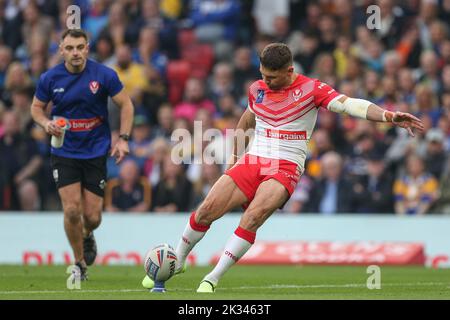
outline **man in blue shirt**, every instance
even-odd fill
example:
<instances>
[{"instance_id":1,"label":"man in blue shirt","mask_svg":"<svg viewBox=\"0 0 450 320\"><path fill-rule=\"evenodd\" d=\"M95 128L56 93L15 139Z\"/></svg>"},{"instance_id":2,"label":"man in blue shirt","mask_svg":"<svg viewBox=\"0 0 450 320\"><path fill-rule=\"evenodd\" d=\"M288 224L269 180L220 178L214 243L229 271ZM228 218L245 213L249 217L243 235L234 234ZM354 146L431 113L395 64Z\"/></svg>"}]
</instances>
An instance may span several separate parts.
<instances>
[{"instance_id":1,"label":"man in blue shirt","mask_svg":"<svg viewBox=\"0 0 450 320\"><path fill-rule=\"evenodd\" d=\"M124 90L123 86L114 70L88 59L89 45L86 33L80 29L69 29L63 33L60 45L60 53L65 61L42 74L39 80L31 108L31 113L34 121L45 129L47 133L63 140L61 147L55 144L51 149L51 158L53 175L61 199L64 212L64 227L75 257L75 264L80 268L82 280L87 279L87 266L94 263L97 252L96 244L93 232L100 224L106 178L106 159L111 147L111 136L108 119L107 99L111 97L115 104L119 106L121 115L120 138L111 151L111 155L115 157L118 164L129 152L128 141L132 126L134 110L131 100ZM65 132L58 126L57 118L66 118L67 126ZM51 119L47 117L45 110L48 102L52 102Z\"/></svg>"}]
</instances>

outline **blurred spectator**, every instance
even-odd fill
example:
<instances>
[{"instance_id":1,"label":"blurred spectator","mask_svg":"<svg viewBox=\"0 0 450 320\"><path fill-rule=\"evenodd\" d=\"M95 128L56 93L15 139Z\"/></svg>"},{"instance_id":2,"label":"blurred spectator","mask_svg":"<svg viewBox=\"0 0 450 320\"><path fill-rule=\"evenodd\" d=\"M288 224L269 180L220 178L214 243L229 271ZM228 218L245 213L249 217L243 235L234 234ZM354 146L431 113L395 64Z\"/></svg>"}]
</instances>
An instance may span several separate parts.
<instances>
[{"instance_id":1,"label":"blurred spectator","mask_svg":"<svg viewBox=\"0 0 450 320\"><path fill-rule=\"evenodd\" d=\"M170 154L170 146L169 142L165 139L160 137L153 140L150 147L151 151L150 157L146 161L144 167L144 174L148 179L152 186L156 186L159 182L161 177L161 173L162 163L166 156Z\"/></svg>"},{"instance_id":2,"label":"blurred spectator","mask_svg":"<svg viewBox=\"0 0 450 320\"><path fill-rule=\"evenodd\" d=\"M403 24L404 20L403 15L403 10L399 7L395 5L395 0L379 0L375 3L380 7L381 23L381 28L376 30L378 35L384 43L386 47L391 48L397 43L403 30Z\"/></svg>"},{"instance_id":3,"label":"blurred spectator","mask_svg":"<svg viewBox=\"0 0 450 320\"><path fill-rule=\"evenodd\" d=\"M368 154L367 169L367 174L361 175L353 186L353 199L354 211L357 213L393 213L393 202L392 189L394 180L389 170L387 170L382 152L375 150Z\"/></svg>"},{"instance_id":4,"label":"blurred spectator","mask_svg":"<svg viewBox=\"0 0 450 320\"><path fill-rule=\"evenodd\" d=\"M163 103L159 108L157 115L157 124L154 128L154 137L162 137L168 140L170 140L172 133L174 125L174 111L171 105L167 103Z\"/></svg>"},{"instance_id":5,"label":"blurred spectator","mask_svg":"<svg viewBox=\"0 0 450 320\"><path fill-rule=\"evenodd\" d=\"M382 79L381 84L383 95L378 99L374 102L381 107L390 111L397 111L397 104L399 101L399 92L397 89L397 82L395 77L391 76L387 76Z\"/></svg>"},{"instance_id":6,"label":"blurred spectator","mask_svg":"<svg viewBox=\"0 0 450 320\"><path fill-rule=\"evenodd\" d=\"M411 104L415 103L415 96L414 89L416 84L414 78L412 70L408 68L402 68L399 72L397 76L398 88L400 95L399 99L404 102Z\"/></svg>"},{"instance_id":7,"label":"blurred spectator","mask_svg":"<svg viewBox=\"0 0 450 320\"><path fill-rule=\"evenodd\" d=\"M92 43L96 43L98 36L103 29L108 23L109 18L108 15L108 9L107 11L108 1L106 0L97 0L91 2L88 14L86 16L82 21L82 28L88 33Z\"/></svg>"},{"instance_id":8,"label":"blurred spectator","mask_svg":"<svg viewBox=\"0 0 450 320\"><path fill-rule=\"evenodd\" d=\"M43 54L35 53L31 55L29 63L28 71L31 77L32 81L32 86L34 87L37 85L39 78L47 69L48 62L47 59L48 58L46 54Z\"/></svg>"},{"instance_id":9,"label":"blurred spectator","mask_svg":"<svg viewBox=\"0 0 450 320\"><path fill-rule=\"evenodd\" d=\"M276 1L266 0L255 0L252 13L255 20L256 26L257 31L261 34L265 34L275 36L276 28L275 24L275 20L280 17L283 18L288 18L290 14L289 9L289 0L280 0Z\"/></svg>"},{"instance_id":10,"label":"blurred spectator","mask_svg":"<svg viewBox=\"0 0 450 320\"><path fill-rule=\"evenodd\" d=\"M114 69L118 74L119 78L123 84L126 91L135 104L140 105L142 101L143 97L144 91L149 90L149 84L146 77L145 68L142 64L136 63L132 61L132 55L130 47L126 45L122 45L116 48L116 53L117 63L114 67Z\"/></svg>"},{"instance_id":11,"label":"blurred spectator","mask_svg":"<svg viewBox=\"0 0 450 320\"><path fill-rule=\"evenodd\" d=\"M157 29L150 27L145 27L140 30L139 39L137 48L133 51L133 60L138 63L143 64L147 70L147 74L152 73L151 79L156 78L165 78L166 68L168 61L167 57L159 51L159 42L157 33ZM156 70L157 74L153 74Z\"/></svg>"},{"instance_id":12,"label":"blurred spectator","mask_svg":"<svg viewBox=\"0 0 450 320\"><path fill-rule=\"evenodd\" d=\"M180 17L182 13L183 9L183 0L161 0L160 3L160 9L163 14L168 17L172 19L175 19Z\"/></svg>"},{"instance_id":13,"label":"blurred spectator","mask_svg":"<svg viewBox=\"0 0 450 320\"><path fill-rule=\"evenodd\" d=\"M153 28L157 32L161 49L170 59L174 59L178 57L179 48L178 47L176 22L160 11L159 2L158 0L144 0L141 2L140 17L136 20L131 22L130 27L130 34L132 35L133 43L137 42L140 30L145 27Z\"/></svg>"},{"instance_id":14,"label":"blurred spectator","mask_svg":"<svg viewBox=\"0 0 450 320\"><path fill-rule=\"evenodd\" d=\"M220 98L221 97L227 94L231 94L235 97L238 98L236 85L233 80L233 71L232 66L228 63L223 62L215 65L213 69L213 73L208 82L207 94L210 96L215 105L217 105Z\"/></svg>"},{"instance_id":15,"label":"blurred spectator","mask_svg":"<svg viewBox=\"0 0 450 320\"><path fill-rule=\"evenodd\" d=\"M397 52L395 51L387 51L383 56L383 67L384 75L388 77L392 77L395 78L398 74L399 71L401 67L401 59Z\"/></svg>"},{"instance_id":16,"label":"blurred spectator","mask_svg":"<svg viewBox=\"0 0 450 320\"><path fill-rule=\"evenodd\" d=\"M282 212L291 213L300 213L305 212L304 207L307 202L308 202L310 195L311 190L313 186L313 182L311 178L306 175L302 175L299 182L294 190L292 195L281 210Z\"/></svg>"},{"instance_id":17,"label":"blurred spectator","mask_svg":"<svg viewBox=\"0 0 450 320\"><path fill-rule=\"evenodd\" d=\"M380 78L378 73L372 70L366 70L364 77L363 85L361 86L361 90L360 94L362 97L371 101L379 100L381 98L382 92L380 84Z\"/></svg>"},{"instance_id":18,"label":"blurred spectator","mask_svg":"<svg viewBox=\"0 0 450 320\"><path fill-rule=\"evenodd\" d=\"M32 36L37 34L45 37L45 35L50 35L53 28L53 24L52 19L48 17L41 14L37 5L34 1L29 1L23 11L23 21L21 29L23 41L25 45L29 45L31 40Z\"/></svg>"},{"instance_id":19,"label":"blurred spectator","mask_svg":"<svg viewBox=\"0 0 450 320\"><path fill-rule=\"evenodd\" d=\"M340 155L332 151L333 152L328 152L322 156L321 160L322 174L320 179L312 187L309 200L305 207L305 212L315 212L323 214L348 213L352 212L352 195L351 193L352 187L351 183L347 180L343 171L343 161Z\"/></svg>"},{"instance_id":20,"label":"blurred spectator","mask_svg":"<svg viewBox=\"0 0 450 320\"><path fill-rule=\"evenodd\" d=\"M235 115L240 115L240 110L238 107L234 98L231 94L227 94L229 95L222 96L219 100L218 106L218 110L216 114L216 118L214 126L222 130L229 128L225 123L227 123L229 119Z\"/></svg>"},{"instance_id":21,"label":"blurred spectator","mask_svg":"<svg viewBox=\"0 0 450 320\"><path fill-rule=\"evenodd\" d=\"M366 31L362 31L360 32L362 40L356 44L358 45L357 49L359 53L359 57L366 63L367 67L379 73L383 71L383 60L384 56L383 47L381 41L378 39L365 34Z\"/></svg>"},{"instance_id":22,"label":"blurred spectator","mask_svg":"<svg viewBox=\"0 0 450 320\"><path fill-rule=\"evenodd\" d=\"M248 92L243 92L244 85L246 81L252 80L254 81L260 79L260 73L257 67L252 65L251 60L251 52L250 48L246 47L240 47L235 51L234 56L234 62L233 77L234 83L236 90L235 92L237 96L241 96L243 94Z\"/></svg>"},{"instance_id":23,"label":"blurred spectator","mask_svg":"<svg viewBox=\"0 0 450 320\"><path fill-rule=\"evenodd\" d=\"M419 115L426 115L430 117L432 121L432 126L436 126L438 120L441 114L436 96L430 87L426 85L422 84L418 84L415 89L416 99L416 104L412 106L412 111Z\"/></svg>"},{"instance_id":24,"label":"blurred spectator","mask_svg":"<svg viewBox=\"0 0 450 320\"><path fill-rule=\"evenodd\" d=\"M435 203L429 211L433 213L446 214L450 214L450 158L448 158L446 163L439 182L439 198Z\"/></svg>"},{"instance_id":25,"label":"blurred spectator","mask_svg":"<svg viewBox=\"0 0 450 320\"><path fill-rule=\"evenodd\" d=\"M107 66L112 67L117 62L114 56L115 50L114 43L112 39L109 35L105 35L98 38L95 44L95 52L91 54L93 59Z\"/></svg>"},{"instance_id":26,"label":"blurred spectator","mask_svg":"<svg viewBox=\"0 0 450 320\"><path fill-rule=\"evenodd\" d=\"M169 154L164 159L162 164L161 177L159 183L155 186L153 194L154 195L153 200L152 210L158 213L166 213L187 212L190 208L190 203L192 199L192 184L187 178L183 166L180 164L175 164Z\"/></svg>"},{"instance_id":27,"label":"blurred spectator","mask_svg":"<svg viewBox=\"0 0 450 320\"><path fill-rule=\"evenodd\" d=\"M417 25L413 23L409 23L407 27L405 27L405 31L402 36L395 49L400 56L403 65L412 68L416 68L419 66L420 56L422 49L422 45L420 39L419 29Z\"/></svg>"},{"instance_id":28,"label":"blurred spectator","mask_svg":"<svg viewBox=\"0 0 450 320\"><path fill-rule=\"evenodd\" d=\"M132 130L131 140L129 143L130 152L129 156L135 161L140 171L143 172L145 162L151 153L152 133L151 127L149 123L148 119L145 115L141 114L136 114L134 117L133 129Z\"/></svg>"},{"instance_id":29,"label":"blurred spectator","mask_svg":"<svg viewBox=\"0 0 450 320\"><path fill-rule=\"evenodd\" d=\"M317 179L322 175L321 162L321 157L328 152L333 150L334 148L330 138L330 134L324 129L316 129L313 133L310 141L309 148L310 153L305 166L307 175L313 178Z\"/></svg>"},{"instance_id":30,"label":"blurred spectator","mask_svg":"<svg viewBox=\"0 0 450 320\"><path fill-rule=\"evenodd\" d=\"M322 53L318 55L314 61L314 63L313 67L311 71L312 74L310 76L314 78L321 79L321 80L326 79L334 78L335 72L335 68L336 68L334 59L331 53Z\"/></svg>"},{"instance_id":31,"label":"blurred spectator","mask_svg":"<svg viewBox=\"0 0 450 320\"><path fill-rule=\"evenodd\" d=\"M7 69L9 64L11 63L13 55L12 56L12 51L9 47L1 45L0 46L0 94L3 89L5 82Z\"/></svg>"},{"instance_id":32,"label":"blurred spectator","mask_svg":"<svg viewBox=\"0 0 450 320\"><path fill-rule=\"evenodd\" d=\"M445 150L445 145L444 147L445 139L444 133L440 129L436 128L432 128L426 133L424 142L425 146L420 154L424 160L425 166L426 171L430 173L438 180L440 180L442 174L445 166L447 162L448 154Z\"/></svg>"},{"instance_id":33,"label":"blurred spectator","mask_svg":"<svg viewBox=\"0 0 450 320\"><path fill-rule=\"evenodd\" d=\"M144 212L148 211L151 205L151 188L145 177L140 176L138 164L131 160L127 160L121 165L119 177L108 181L105 193L105 210L111 212L116 212L120 211L127 212Z\"/></svg>"},{"instance_id":34,"label":"blurred spectator","mask_svg":"<svg viewBox=\"0 0 450 320\"><path fill-rule=\"evenodd\" d=\"M29 90L30 92L33 90L33 86L31 78L24 67L20 62L12 62L9 66L7 70L5 81L5 85L4 86L5 90L3 91L1 99L9 106L12 104L12 99L11 94L13 91L18 89L23 90Z\"/></svg>"},{"instance_id":35,"label":"blurred spectator","mask_svg":"<svg viewBox=\"0 0 450 320\"><path fill-rule=\"evenodd\" d=\"M420 35L420 39L423 49L432 49L432 45L430 31L429 29L431 24L437 17L438 1L432 0L424 0L420 2L420 6L419 13L416 19L416 22L419 29Z\"/></svg>"},{"instance_id":36,"label":"blurred spectator","mask_svg":"<svg viewBox=\"0 0 450 320\"><path fill-rule=\"evenodd\" d=\"M0 185L1 199L0 208L3 210L19 210L34 211L40 209L40 198L37 183L39 175L39 170L42 165L42 157L39 155L36 144L33 140L20 133L20 124L18 114L13 111L5 111L2 118L3 135L0 139L0 165L1 175Z\"/></svg>"},{"instance_id":37,"label":"blurred spectator","mask_svg":"<svg viewBox=\"0 0 450 320\"><path fill-rule=\"evenodd\" d=\"M440 92L444 95L446 92L450 92L450 61L449 64L445 65L443 69L442 70L442 76L441 74L442 80L442 92Z\"/></svg>"},{"instance_id":38,"label":"blurred spectator","mask_svg":"<svg viewBox=\"0 0 450 320\"><path fill-rule=\"evenodd\" d=\"M316 57L318 53L318 48L319 42L318 38L316 34L312 32L305 32L303 36L298 40L298 45L299 49L294 55L294 61L300 65L305 75L309 75L311 71Z\"/></svg>"},{"instance_id":39,"label":"blurred spectator","mask_svg":"<svg viewBox=\"0 0 450 320\"><path fill-rule=\"evenodd\" d=\"M187 119L192 122L195 118L197 111L201 109L205 109L209 111L212 116L215 113L216 109L212 101L206 97L206 92L205 86L203 80L196 78L191 78L187 80L185 90L185 95L183 101L175 107L174 114L175 117L178 118L182 117Z\"/></svg>"},{"instance_id":40,"label":"blurred spectator","mask_svg":"<svg viewBox=\"0 0 450 320\"><path fill-rule=\"evenodd\" d=\"M336 46L337 33L338 31L336 20L334 16L328 14L324 14L319 21L320 40L319 45L319 50L326 52L331 53L335 50Z\"/></svg>"},{"instance_id":41,"label":"blurred spectator","mask_svg":"<svg viewBox=\"0 0 450 320\"><path fill-rule=\"evenodd\" d=\"M232 51L232 45L237 36L240 14L240 2L236 0L192 0L191 5L191 11L189 17L192 20L195 31L196 37L200 42L210 42L215 44L215 54L220 60L225 59Z\"/></svg>"},{"instance_id":42,"label":"blurred spectator","mask_svg":"<svg viewBox=\"0 0 450 320\"><path fill-rule=\"evenodd\" d=\"M441 86L439 72L438 57L434 52L430 50L431 51L426 51L421 54L420 61L420 71L418 76L419 82L428 86L432 89L433 93L438 94L441 90Z\"/></svg>"},{"instance_id":43,"label":"blurred spectator","mask_svg":"<svg viewBox=\"0 0 450 320\"><path fill-rule=\"evenodd\" d=\"M11 99L12 105L11 109L16 112L16 113L19 118L20 132L26 136L30 136L31 130L34 125L34 122L31 117L31 112L30 108L31 104L31 98L29 90L23 88L19 88L12 91L11 95Z\"/></svg>"},{"instance_id":44,"label":"blurred spectator","mask_svg":"<svg viewBox=\"0 0 450 320\"><path fill-rule=\"evenodd\" d=\"M424 162L418 155L410 155L406 161L406 173L401 176L395 181L393 191L395 198L395 212L399 215L408 214L421 215L426 214L432 205L438 197L438 182L431 174L425 171Z\"/></svg>"},{"instance_id":45,"label":"blurred spectator","mask_svg":"<svg viewBox=\"0 0 450 320\"><path fill-rule=\"evenodd\" d=\"M16 32L21 29L22 20L22 16L17 12L13 15L6 14L7 1L0 1L0 42L10 48L14 51L19 46L22 41L22 37L21 32Z\"/></svg>"},{"instance_id":46,"label":"blurred spectator","mask_svg":"<svg viewBox=\"0 0 450 320\"><path fill-rule=\"evenodd\" d=\"M108 15L108 22L103 28L98 35L99 38L108 36L112 39L115 49L127 43L131 43L130 32L127 33L128 25L129 22L125 11L122 2L114 1L109 8Z\"/></svg>"},{"instance_id":47,"label":"blurred spectator","mask_svg":"<svg viewBox=\"0 0 450 320\"><path fill-rule=\"evenodd\" d=\"M334 50L333 55L336 62L336 72L337 76L341 79L345 78L350 59L355 56L356 53L354 48L351 47L351 38L345 35L341 35L338 39L337 44L337 48Z\"/></svg>"},{"instance_id":48,"label":"blurred spectator","mask_svg":"<svg viewBox=\"0 0 450 320\"><path fill-rule=\"evenodd\" d=\"M201 166L201 174L198 180L193 182L194 192L193 197L193 201L191 204L192 208L196 207L203 201L210 190L216 181L220 178L221 174L221 169L220 165L216 163L210 164L204 162Z\"/></svg>"},{"instance_id":49,"label":"blurred spectator","mask_svg":"<svg viewBox=\"0 0 450 320\"><path fill-rule=\"evenodd\" d=\"M359 135L358 136L354 145L350 152L348 162L347 160L346 170L349 174L349 175L358 179L359 178L367 173L368 158L371 153L378 152L383 153L385 147L381 141L377 141L376 137L371 134L367 132Z\"/></svg>"}]
</instances>

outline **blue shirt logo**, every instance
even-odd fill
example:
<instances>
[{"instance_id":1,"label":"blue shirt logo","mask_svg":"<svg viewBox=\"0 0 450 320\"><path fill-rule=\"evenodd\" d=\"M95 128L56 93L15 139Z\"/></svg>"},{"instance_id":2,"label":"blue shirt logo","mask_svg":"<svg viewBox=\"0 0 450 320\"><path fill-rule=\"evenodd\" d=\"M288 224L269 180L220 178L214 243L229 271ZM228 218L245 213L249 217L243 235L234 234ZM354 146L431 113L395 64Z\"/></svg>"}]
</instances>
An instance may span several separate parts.
<instances>
[{"instance_id":1,"label":"blue shirt logo","mask_svg":"<svg viewBox=\"0 0 450 320\"><path fill-rule=\"evenodd\" d=\"M255 102L258 103L262 103L263 99L264 99L265 91L261 89L258 89L257 93L257 97Z\"/></svg>"}]
</instances>

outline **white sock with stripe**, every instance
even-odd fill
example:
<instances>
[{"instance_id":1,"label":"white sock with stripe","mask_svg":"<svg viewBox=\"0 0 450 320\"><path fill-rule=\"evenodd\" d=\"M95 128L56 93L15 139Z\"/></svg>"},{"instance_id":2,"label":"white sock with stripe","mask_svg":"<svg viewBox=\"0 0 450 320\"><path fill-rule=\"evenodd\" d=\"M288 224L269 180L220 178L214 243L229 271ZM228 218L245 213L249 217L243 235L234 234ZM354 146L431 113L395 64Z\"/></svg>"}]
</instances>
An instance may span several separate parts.
<instances>
[{"instance_id":1,"label":"white sock with stripe","mask_svg":"<svg viewBox=\"0 0 450 320\"><path fill-rule=\"evenodd\" d=\"M193 212L190 217L189 221L186 226L182 236L177 246L176 251L177 257L178 259L176 269L182 268L188 255L196 244L203 238L210 226L202 225L195 222L195 212Z\"/></svg>"},{"instance_id":2,"label":"white sock with stripe","mask_svg":"<svg viewBox=\"0 0 450 320\"><path fill-rule=\"evenodd\" d=\"M246 230L240 227L238 227L234 233L230 238L227 243L223 252L217 264L213 270L209 274L204 277L204 279L216 285L227 270L237 262L250 248L255 241L256 233Z\"/></svg>"}]
</instances>

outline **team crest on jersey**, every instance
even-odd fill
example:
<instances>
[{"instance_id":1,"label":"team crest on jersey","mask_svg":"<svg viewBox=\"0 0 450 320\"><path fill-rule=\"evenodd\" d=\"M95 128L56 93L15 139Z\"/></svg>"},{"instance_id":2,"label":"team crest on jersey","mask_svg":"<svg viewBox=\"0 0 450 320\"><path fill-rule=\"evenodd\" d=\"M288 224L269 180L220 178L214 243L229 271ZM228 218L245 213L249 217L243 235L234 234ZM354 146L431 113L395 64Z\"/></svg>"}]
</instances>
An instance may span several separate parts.
<instances>
[{"instance_id":1,"label":"team crest on jersey","mask_svg":"<svg viewBox=\"0 0 450 320\"><path fill-rule=\"evenodd\" d=\"M89 83L89 87L92 93L95 94L96 94L99 88L99 83L96 81L92 81Z\"/></svg>"},{"instance_id":2,"label":"team crest on jersey","mask_svg":"<svg viewBox=\"0 0 450 320\"><path fill-rule=\"evenodd\" d=\"M257 92L256 103L262 103L263 99L264 99L265 91L261 89L258 89Z\"/></svg>"},{"instance_id":3,"label":"team crest on jersey","mask_svg":"<svg viewBox=\"0 0 450 320\"><path fill-rule=\"evenodd\" d=\"M301 98L302 94L302 90L298 89L297 89L293 91L293 97L295 101L297 101Z\"/></svg>"}]
</instances>

